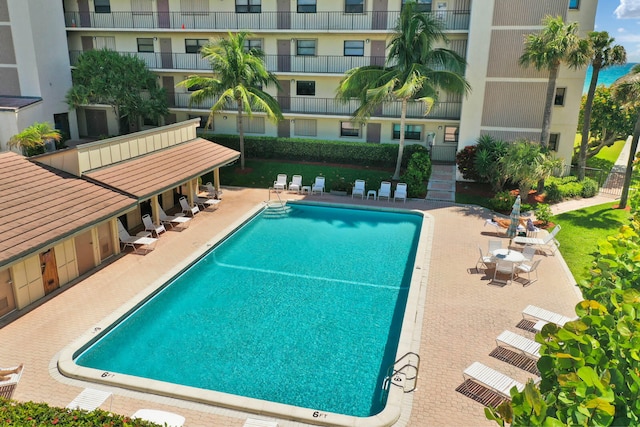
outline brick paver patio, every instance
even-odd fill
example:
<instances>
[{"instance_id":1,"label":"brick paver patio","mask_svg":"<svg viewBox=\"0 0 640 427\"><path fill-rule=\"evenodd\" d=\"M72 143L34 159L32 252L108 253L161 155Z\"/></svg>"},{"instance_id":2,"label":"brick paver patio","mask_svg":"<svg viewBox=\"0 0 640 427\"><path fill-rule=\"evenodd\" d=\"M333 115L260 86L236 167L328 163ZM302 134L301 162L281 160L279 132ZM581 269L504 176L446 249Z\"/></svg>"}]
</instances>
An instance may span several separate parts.
<instances>
[{"instance_id":1,"label":"brick paver patio","mask_svg":"<svg viewBox=\"0 0 640 427\"><path fill-rule=\"evenodd\" d=\"M485 420L482 405L454 390L463 382L462 371L474 361L479 361L522 382L531 374L488 355L496 346L495 337L506 329L531 337L531 333L515 328L526 304L533 304L567 315L574 315L573 307L581 298L560 254L544 257L539 270L539 280L526 288L516 282L502 287L491 285L488 277L474 270L479 245L485 250L494 230L482 227L490 213L480 208L425 201L389 202L316 195L305 197L311 200L395 207L421 210L432 216L434 224L433 243L427 281L420 350L421 366L417 390L412 395L412 412L403 416L396 426L490 426L495 424ZM217 211L200 213L184 232L167 232L162 235L155 250L146 256L127 254L0 329L0 365L11 366L24 361L25 371L13 397L20 401L43 401L63 408L86 386L113 391L113 399L106 401L100 408L129 416L142 407L177 412L187 418L185 426L227 427L242 426L246 418L258 416L206 405L104 386L94 385L63 377L56 369L57 353L96 323L157 280L167 274L178 261L204 250L209 241L267 198L267 190L226 188L223 202ZM303 424L278 419L280 426L299 426ZM299 198L303 196L285 193L286 198Z\"/></svg>"}]
</instances>

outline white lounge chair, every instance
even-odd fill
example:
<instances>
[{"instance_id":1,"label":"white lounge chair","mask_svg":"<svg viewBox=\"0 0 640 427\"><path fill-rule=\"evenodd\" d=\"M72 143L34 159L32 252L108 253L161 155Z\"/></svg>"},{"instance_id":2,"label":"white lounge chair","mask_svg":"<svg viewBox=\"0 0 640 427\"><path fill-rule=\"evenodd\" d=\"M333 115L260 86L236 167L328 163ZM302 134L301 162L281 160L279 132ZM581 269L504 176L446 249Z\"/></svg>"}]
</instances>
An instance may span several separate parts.
<instances>
[{"instance_id":1,"label":"white lounge chair","mask_svg":"<svg viewBox=\"0 0 640 427\"><path fill-rule=\"evenodd\" d=\"M403 200L403 202L406 202L407 196L407 184L405 183L399 183L396 185L396 189L394 193L394 202L399 199Z\"/></svg>"},{"instance_id":2,"label":"white lounge chair","mask_svg":"<svg viewBox=\"0 0 640 427\"><path fill-rule=\"evenodd\" d=\"M154 249L158 239L150 237L150 233L145 231L145 232L138 233L142 235L131 236L127 230L124 227L119 219L117 220L118 226L119 240L123 245L123 249L128 246L132 248L135 253L139 253L138 250L144 250L145 253L150 251Z\"/></svg>"},{"instance_id":3,"label":"white lounge chair","mask_svg":"<svg viewBox=\"0 0 640 427\"><path fill-rule=\"evenodd\" d=\"M317 176L319 177L316 177L314 182L311 188L311 194L318 193L321 195L324 193L325 189L325 178L323 177Z\"/></svg>"},{"instance_id":4,"label":"white lounge chair","mask_svg":"<svg viewBox=\"0 0 640 427\"><path fill-rule=\"evenodd\" d=\"M7 375L9 379L0 382L0 397L7 399L11 399L24 371L24 366L22 366L18 373L14 373ZM0 368L0 370L15 370L19 368L19 366L13 366L15 367L4 368Z\"/></svg>"},{"instance_id":5,"label":"white lounge chair","mask_svg":"<svg viewBox=\"0 0 640 427\"><path fill-rule=\"evenodd\" d=\"M357 195L361 196L361 198L364 198L365 192L365 186L366 184L364 180L356 179L358 180L355 180L354 186L352 189L352 198Z\"/></svg>"},{"instance_id":6,"label":"white lounge chair","mask_svg":"<svg viewBox=\"0 0 640 427\"><path fill-rule=\"evenodd\" d=\"M278 427L278 423L274 421L270 421L257 419L248 418L243 425L243 427Z\"/></svg>"},{"instance_id":7,"label":"white lounge chair","mask_svg":"<svg viewBox=\"0 0 640 427\"><path fill-rule=\"evenodd\" d=\"M527 262L532 262L534 257L536 253L536 249L532 246L525 246L522 251L522 253Z\"/></svg>"},{"instance_id":8,"label":"white lounge chair","mask_svg":"<svg viewBox=\"0 0 640 427\"><path fill-rule=\"evenodd\" d=\"M492 283L501 283L508 284L509 281L513 281L515 273L515 264L510 261L499 259L497 259L493 278ZM502 275L502 278L498 277ZM508 278L505 277L508 276Z\"/></svg>"},{"instance_id":9,"label":"white lounge chair","mask_svg":"<svg viewBox=\"0 0 640 427\"><path fill-rule=\"evenodd\" d=\"M74 399L66 406L67 409L78 410L93 411L103 404L107 398L112 397L112 393L110 392L87 388L86 388Z\"/></svg>"},{"instance_id":10,"label":"white lounge chair","mask_svg":"<svg viewBox=\"0 0 640 427\"><path fill-rule=\"evenodd\" d=\"M177 228L184 229L188 227L192 218L184 216L183 212L173 216L167 215L161 207L159 207L159 218L163 225L168 226L172 228Z\"/></svg>"},{"instance_id":11,"label":"white lounge chair","mask_svg":"<svg viewBox=\"0 0 640 427\"><path fill-rule=\"evenodd\" d=\"M288 190L291 191L297 191L299 194L302 188L302 176L300 175L292 175L292 180L289 184Z\"/></svg>"},{"instance_id":12,"label":"white lounge chair","mask_svg":"<svg viewBox=\"0 0 640 427\"><path fill-rule=\"evenodd\" d=\"M514 387L521 392L524 388L523 384L500 372L488 367L480 362L475 362L465 369L463 373L464 379L470 379L486 388L490 389L507 398L510 399L510 390Z\"/></svg>"},{"instance_id":13,"label":"white lounge chair","mask_svg":"<svg viewBox=\"0 0 640 427\"><path fill-rule=\"evenodd\" d=\"M555 251L561 244L555 239L555 237L561 229L560 225L556 225L552 231L548 235L543 238L526 237L518 236L513 239L514 243L536 246L543 250L550 248L552 255Z\"/></svg>"},{"instance_id":14,"label":"white lounge chair","mask_svg":"<svg viewBox=\"0 0 640 427\"><path fill-rule=\"evenodd\" d=\"M277 175L277 179L278 180L274 181L273 187L274 191L282 191L286 189L287 185L287 175L285 174L279 174Z\"/></svg>"},{"instance_id":15,"label":"white lounge chair","mask_svg":"<svg viewBox=\"0 0 640 427\"><path fill-rule=\"evenodd\" d=\"M559 326L563 326L568 322L577 319L577 317L571 318L533 305L529 305L522 311L523 319L532 319L536 321L533 329L540 331L545 324L549 323L553 323Z\"/></svg>"},{"instance_id":16,"label":"white lounge chair","mask_svg":"<svg viewBox=\"0 0 640 427\"><path fill-rule=\"evenodd\" d=\"M478 246L480 256L477 261L476 266L477 270L479 266L484 266L485 269L491 268L495 265L495 261L492 256L488 255L484 255L480 246Z\"/></svg>"},{"instance_id":17,"label":"white lounge chair","mask_svg":"<svg viewBox=\"0 0 640 427\"><path fill-rule=\"evenodd\" d=\"M134 413L131 417L133 419L140 419L158 424L167 427L182 427L185 422L185 417L177 414L165 411L158 410L152 409L140 409Z\"/></svg>"},{"instance_id":18,"label":"white lounge chair","mask_svg":"<svg viewBox=\"0 0 640 427\"><path fill-rule=\"evenodd\" d=\"M198 195L194 194L193 197L194 203L203 209L212 208L213 210L217 209L219 205L221 202L221 200L210 198L199 197Z\"/></svg>"},{"instance_id":19,"label":"white lounge chair","mask_svg":"<svg viewBox=\"0 0 640 427\"><path fill-rule=\"evenodd\" d=\"M498 346L511 348L517 350L524 355L532 359L540 359L540 352L541 344L533 340L507 330L504 330L496 339Z\"/></svg>"},{"instance_id":20,"label":"white lounge chair","mask_svg":"<svg viewBox=\"0 0 640 427\"><path fill-rule=\"evenodd\" d=\"M166 229L163 224L159 224L159 225L154 224L150 215L146 214L142 216L142 218L143 224L145 228L145 230L151 232L152 236L155 234L156 237L159 237L159 233L166 232Z\"/></svg>"},{"instance_id":21,"label":"white lounge chair","mask_svg":"<svg viewBox=\"0 0 640 427\"><path fill-rule=\"evenodd\" d=\"M382 197L386 197L389 202L391 195L391 182L386 181L382 181L380 185L380 187L377 194L378 200L382 198Z\"/></svg>"},{"instance_id":22,"label":"white lounge chair","mask_svg":"<svg viewBox=\"0 0 640 427\"><path fill-rule=\"evenodd\" d=\"M211 182L207 182L204 186L204 188L207 194L207 198L212 198L221 200L222 198L222 190L216 189Z\"/></svg>"},{"instance_id":23,"label":"white lounge chair","mask_svg":"<svg viewBox=\"0 0 640 427\"><path fill-rule=\"evenodd\" d=\"M190 206L186 198L187 197L182 196L179 200L183 214L187 215L191 214L191 216L196 216L194 215L201 211L200 210L197 204L192 207Z\"/></svg>"},{"instance_id":24,"label":"white lounge chair","mask_svg":"<svg viewBox=\"0 0 640 427\"><path fill-rule=\"evenodd\" d=\"M531 284L538 280L537 268L541 261L541 258L531 263L523 262L519 264L515 267L516 275L518 275L521 273L526 273L528 275L526 285ZM531 280L531 273L535 273L535 277L534 280Z\"/></svg>"}]
</instances>

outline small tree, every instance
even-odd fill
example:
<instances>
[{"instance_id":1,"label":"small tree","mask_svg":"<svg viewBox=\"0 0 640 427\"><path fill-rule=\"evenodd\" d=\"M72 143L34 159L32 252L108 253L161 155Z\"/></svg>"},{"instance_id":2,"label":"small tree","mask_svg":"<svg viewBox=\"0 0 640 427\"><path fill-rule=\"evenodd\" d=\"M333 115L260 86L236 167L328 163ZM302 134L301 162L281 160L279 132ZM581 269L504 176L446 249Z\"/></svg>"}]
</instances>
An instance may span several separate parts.
<instances>
[{"instance_id":1,"label":"small tree","mask_svg":"<svg viewBox=\"0 0 640 427\"><path fill-rule=\"evenodd\" d=\"M520 194L525 202L529 192L538 182L551 176L554 171L562 168L563 162L559 159L550 154L543 151L539 144L524 140L519 140L509 145L504 155L499 161L501 170L505 177L518 184Z\"/></svg>"},{"instance_id":2,"label":"small tree","mask_svg":"<svg viewBox=\"0 0 640 427\"><path fill-rule=\"evenodd\" d=\"M66 96L66 102L73 108L89 104L106 104L112 106L119 123L119 129L121 134L129 133L131 128L135 126L140 118L147 118L156 120L168 114L166 92L157 85L157 76L150 71L142 60L133 56L122 55L112 50L103 49L86 51L79 57L76 67L72 72L73 85Z\"/></svg>"},{"instance_id":3,"label":"small tree","mask_svg":"<svg viewBox=\"0 0 640 427\"><path fill-rule=\"evenodd\" d=\"M60 141L62 137L59 131L53 128L49 123L43 122L42 123L36 122L34 124L26 128L19 133L11 137L7 146L21 149L23 152L37 154L44 151L44 145L48 140L52 140L56 142Z\"/></svg>"}]
</instances>

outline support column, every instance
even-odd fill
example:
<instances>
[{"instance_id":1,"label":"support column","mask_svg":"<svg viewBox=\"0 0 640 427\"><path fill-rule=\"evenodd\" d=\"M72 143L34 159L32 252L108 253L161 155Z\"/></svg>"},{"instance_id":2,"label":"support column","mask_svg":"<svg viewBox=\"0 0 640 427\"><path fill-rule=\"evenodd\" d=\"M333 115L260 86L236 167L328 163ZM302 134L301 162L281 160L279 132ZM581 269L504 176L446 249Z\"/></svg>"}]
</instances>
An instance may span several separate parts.
<instances>
[{"instance_id":1,"label":"support column","mask_svg":"<svg viewBox=\"0 0 640 427\"><path fill-rule=\"evenodd\" d=\"M214 182L213 182L216 192L219 192L220 190L220 179L219 168L217 168L213 170L213 172Z\"/></svg>"},{"instance_id":2,"label":"support column","mask_svg":"<svg viewBox=\"0 0 640 427\"><path fill-rule=\"evenodd\" d=\"M121 246L119 238L119 232L117 222L117 218L113 218L109 223L109 224L111 231L112 246L113 246L115 255L119 254L121 251Z\"/></svg>"},{"instance_id":3,"label":"support column","mask_svg":"<svg viewBox=\"0 0 640 427\"><path fill-rule=\"evenodd\" d=\"M156 226L161 224L160 223L159 206L158 195L155 195L151 197L151 201L152 217L153 222Z\"/></svg>"}]
</instances>

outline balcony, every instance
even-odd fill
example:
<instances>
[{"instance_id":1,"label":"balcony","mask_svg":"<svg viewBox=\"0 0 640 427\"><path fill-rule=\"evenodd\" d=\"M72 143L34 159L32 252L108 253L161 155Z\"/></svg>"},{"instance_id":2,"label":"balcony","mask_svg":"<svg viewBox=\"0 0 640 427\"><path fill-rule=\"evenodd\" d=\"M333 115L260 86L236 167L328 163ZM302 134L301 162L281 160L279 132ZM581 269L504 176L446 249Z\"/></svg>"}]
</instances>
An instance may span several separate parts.
<instances>
[{"instance_id":1,"label":"balcony","mask_svg":"<svg viewBox=\"0 0 640 427\"><path fill-rule=\"evenodd\" d=\"M205 12L116 12L106 13L84 12L65 12L65 24L67 28L133 29L220 30L289 30L312 31L358 31L381 30L387 31L395 29L400 11L367 11L363 13L325 12L312 13L280 12L246 13L203 11ZM444 11L430 12L442 21L445 30L468 30L470 11Z\"/></svg>"},{"instance_id":2,"label":"balcony","mask_svg":"<svg viewBox=\"0 0 640 427\"><path fill-rule=\"evenodd\" d=\"M385 57L357 56L302 56L280 55L265 55L264 60L268 70L275 73L280 72L303 73L326 73L341 74L353 68L368 65L384 65ZM210 63L198 54L186 53L163 53L157 52L153 53L141 52L118 52L122 55L134 56L143 60L149 69L212 71ZM69 51L71 65L75 66L82 51Z\"/></svg>"},{"instance_id":3,"label":"balcony","mask_svg":"<svg viewBox=\"0 0 640 427\"><path fill-rule=\"evenodd\" d=\"M340 102L333 98L297 97L281 97L277 97L281 110L285 114L333 115L351 117L360 104L358 100L354 100L347 103ZM407 111L407 118L414 119L436 119L459 120L461 112L461 102L438 102L432 109L428 116L424 116L424 104L419 102L410 102ZM189 105L190 93L174 93L174 103L169 107L178 108L191 108L195 110L209 110L213 103L213 99L205 101L197 105ZM399 118L401 110L401 101L385 104L374 113L372 117ZM236 111L236 106L229 104L224 110Z\"/></svg>"}]
</instances>

